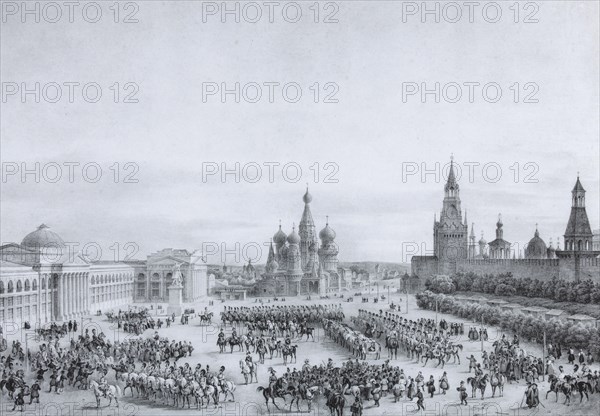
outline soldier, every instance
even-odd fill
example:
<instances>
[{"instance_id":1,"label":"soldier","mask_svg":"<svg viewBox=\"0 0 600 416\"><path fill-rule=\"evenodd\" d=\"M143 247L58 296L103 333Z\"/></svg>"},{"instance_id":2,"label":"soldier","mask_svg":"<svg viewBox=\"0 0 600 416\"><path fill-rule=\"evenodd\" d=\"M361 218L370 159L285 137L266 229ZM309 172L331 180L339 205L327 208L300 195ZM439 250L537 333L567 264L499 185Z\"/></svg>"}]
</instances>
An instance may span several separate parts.
<instances>
[{"instance_id":1,"label":"soldier","mask_svg":"<svg viewBox=\"0 0 600 416\"><path fill-rule=\"evenodd\" d=\"M528 408L533 408L538 406L539 404L539 394L537 386L537 384L533 383L527 383L527 388L525 392L526 402Z\"/></svg>"},{"instance_id":2,"label":"soldier","mask_svg":"<svg viewBox=\"0 0 600 416\"><path fill-rule=\"evenodd\" d=\"M442 390L442 394L446 395L446 390L450 389L449 388L449 385L446 372L445 371L439 381L440 383L440 389Z\"/></svg>"},{"instance_id":3,"label":"soldier","mask_svg":"<svg viewBox=\"0 0 600 416\"><path fill-rule=\"evenodd\" d=\"M351 407L352 416L361 416L362 414L363 405L359 397L356 397L354 402Z\"/></svg>"},{"instance_id":4,"label":"soldier","mask_svg":"<svg viewBox=\"0 0 600 416\"><path fill-rule=\"evenodd\" d=\"M25 387L24 387L19 390L19 391L15 397L14 401L14 405L12 411L16 411L15 410L17 406L20 408L20 412L23 412L23 408L25 403L24 400L25 391Z\"/></svg>"},{"instance_id":5,"label":"soldier","mask_svg":"<svg viewBox=\"0 0 600 416\"><path fill-rule=\"evenodd\" d=\"M435 397L434 396L435 390L436 392L434 376L432 375L431 375L429 380L426 384L429 393L431 398Z\"/></svg>"},{"instance_id":6,"label":"soldier","mask_svg":"<svg viewBox=\"0 0 600 416\"><path fill-rule=\"evenodd\" d=\"M461 380L459 388L458 386L457 389L458 392L459 390L459 396L461 401L461 405L467 405L467 396L468 398L467 390L465 386L465 382Z\"/></svg>"},{"instance_id":7,"label":"soldier","mask_svg":"<svg viewBox=\"0 0 600 416\"><path fill-rule=\"evenodd\" d=\"M417 407L418 405L417 411L421 410L425 411L424 400L424 398L422 390L419 388L418 387L416 396L417 398Z\"/></svg>"},{"instance_id":8,"label":"soldier","mask_svg":"<svg viewBox=\"0 0 600 416\"><path fill-rule=\"evenodd\" d=\"M41 387L37 382L34 382L31 387L30 390L30 400L29 404L31 405L34 400L39 404L39 399Z\"/></svg>"}]
</instances>

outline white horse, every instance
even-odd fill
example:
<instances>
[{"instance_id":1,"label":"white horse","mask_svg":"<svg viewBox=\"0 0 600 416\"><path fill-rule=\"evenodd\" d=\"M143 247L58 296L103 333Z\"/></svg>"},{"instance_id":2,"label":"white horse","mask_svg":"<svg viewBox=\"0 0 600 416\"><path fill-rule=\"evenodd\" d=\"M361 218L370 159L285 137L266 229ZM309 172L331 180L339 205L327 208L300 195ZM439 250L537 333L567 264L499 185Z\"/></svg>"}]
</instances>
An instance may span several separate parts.
<instances>
[{"instance_id":1,"label":"white horse","mask_svg":"<svg viewBox=\"0 0 600 416\"><path fill-rule=\"evenodd\" d=\"M257 375L257 371L258 363L253 361L252 366L249 366L247 362L244 360L240 360L239 363L240 367L242 371L241 371L245 379L245 383L247 386L248 382L248 375L250 378L250 383L253 383L253 377L255 378L257 383L258 383Z\"/></svg>"},{"instance_id":2,"label":"white horse","mask_svg":"<svg viewBox=\"0 0 600 416\"><path fill-rule=\"evenodd\" d=\"M109 408L112 403L112 399L115 398L116 406L119 407L118 396L122 395L121 394L121 388L117 385L108 385L106 392L102 392L98 383L94 379L90 383L90 387L93 391L96 398L97 407L100 407L100 398L105 397L109 399Z\"/></svg>"}]
</instances>

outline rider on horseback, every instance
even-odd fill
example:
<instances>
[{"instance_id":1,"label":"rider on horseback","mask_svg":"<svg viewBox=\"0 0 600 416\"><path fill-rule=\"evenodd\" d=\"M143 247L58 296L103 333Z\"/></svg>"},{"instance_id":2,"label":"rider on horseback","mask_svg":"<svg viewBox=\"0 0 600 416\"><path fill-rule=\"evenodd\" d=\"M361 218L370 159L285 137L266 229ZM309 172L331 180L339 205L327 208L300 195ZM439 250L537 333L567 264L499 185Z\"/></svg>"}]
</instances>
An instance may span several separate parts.
<instances>
[{"instance_id":1,"label":"rider on horseback","mask_svg":"<svg viewBox=\"0 0 600 416\"><path fill-rule=\"evenodd\" d=\"M99 383L99 389L105 397L106 397L109 386L106 378L105 375L102 375L100 380Z\"/></svg>"}]
</instances>

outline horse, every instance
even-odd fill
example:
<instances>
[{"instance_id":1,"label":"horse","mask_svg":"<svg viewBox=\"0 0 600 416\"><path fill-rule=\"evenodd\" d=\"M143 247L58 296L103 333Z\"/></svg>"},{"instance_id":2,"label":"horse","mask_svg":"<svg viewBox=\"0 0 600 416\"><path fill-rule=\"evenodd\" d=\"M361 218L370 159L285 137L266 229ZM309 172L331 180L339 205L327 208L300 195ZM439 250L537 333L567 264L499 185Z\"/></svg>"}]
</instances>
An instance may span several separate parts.
<instances>
[{"instance_id":1,"label":"horse","mask_svg":"<svg viewBox=\"0 0 600 416\"><path fill-rule=\"evenodd\" d=\"M460 359L459 350L462 352L463 348L462 344L456 344L458 345L453 345L449 346L446 350L446 363L452 356L453 358L453 363L454 365L458 359L458 363L460 366Z\"/></svg>"},{"instance_id":2,"label":"horse","mask_svg":"<svg viewBox=\"0 0 600 416\"><path fill-rule=\"evenodd\" d=\"M299 414L300 412L299 404L301 399L306 400L308 407L308 412L310 413L312 409L312 401L315 395L319 392L320 388L319 386L314 386L307 388L303 388L291 386L287 388L293 398L290 404L290 413L294 402L296 400L297 410Z\"/></svg>"},{"instance_id":3,"label":"horse","mask_svg":"<svg viewBox=\"0 0 600 416\"><path fill-rule=\"evenodd\" d=\"M471 377L467 378L467 383L471 384L472 388L472 398L476 398L476 391L477 389L481 390L481 398L483 399L488 380L488 374L485 374L484 376L478 379L474 377Z\"/></svg>"},{"instance_id":4,"label":"horse","mask_svg":"<svg viewBox=\"0 0 600 416\"><path fill-rule=\"evenodd\" d=\"M4 387L6 387L6 389L10 398L13 399L13 395L16 390L23 387L24 385L24 381L19 378L13 376L9 376L8 380L0 380L0 392L2 392Z\"/></svg>"},{"instance_id":5,"label":"horse","mask_svg":"<svg viewBox=\"0 0 600 416\"><path fill-rule=\"evenodd\" d=\"M504 396L503 395L503 388L506 381L506 376L498 372L493 374L492 375L490 381L491 388L492 390L492 398L496 397L495 396L496 388L497 390L498 388L500 397Z\"/></svg>"},{"instance_id":6,"label":"horse","mask_svg":"<svg viewBox=\"0 0 600 416\"><path fill-rule=\"evenodd\" d=\"M212 320L213 312L209 312L208 314L204 314L200 315L200 324L205 324L203 323L210 324L212 323Z\"/></svg>"},{"instance_id":7,"label":"horse","mask_svg":"<svg viewBox=\"0 0 600 416\"><path fill-rule=\"evenodd\" d=\"M390 358L397 359L397 354L399 343L398 344L398 339L395 337L390 337L386 338L386 347L388 350L388 357Z\"/></svg>"},{"instance_id":8,"label":"horse","mask_svg":"<svg viewBox=\"0 0 600 416\"><path fill-rule=\"evenodd\" d=\"M224 401L228 400L227 399L227 397L230 393L233 402L235 399L234 393L236 389L236 384L231 381L227 380L223 380L219 385L217 391L217 402L219 401L219 397L221 393L224 394Z\"/></svg>"},{"instance_id":9,"label":"horse","mask_svg":"<svg viewBox=\"0 0 600 416\"><path fill-rule=\"evenodd\" d=\"M290 346L284 346L282 354L283 355L284 365L287 365L288 357L290 357L290 364L292 361L297 362L296 352L298 346L296 345L292 345Z\"/></svg>"},{"instance_id":10,"label":"horse","mask_svg":"<svg viewBox=\"0 0 600 416\"><path fill-rule=\"evenodd\" d=\"M223 337L222 338L218 338L217 343L218 348L219 346L220 352L220 353L224 353L227 344L227 340Z\"/></svg>"},{"instance_id":11,"label":"horse","mask_svg":"<svg viewBox=\"0 0 600 416\"><path fill-rule=\"evenodd\" d=\"M268 404L270 398L275 408L279 409L275 401L275 398L281 398L285 401L285 395L290 393L287 390L287 381L283 378L279 378L274 386L268 386L266 387L260 386L257 388L257 392L262 392L263 396L265 400L268 412L270 412Z\"/></svg>"},{"instance_id":12,"label":"horse","mask_svg":"<svg viewBox=\"0 0 600 416\"><path fill-rule=\"evenodd\" d=\"M244 360L240 360L239 363L240 367L242 371L241 371L245 379L245 383L247 386L248 382L248 375L250 378L250 383L254 382L253 381L253 378L255 378L257 383L258 383L257 375L257 371L258 363L254 362L253 361L251 366Z\"/></svg>"},{"instance_id":13,"label":"horse","mask_svg":"<svg viewBox=\"0 0 600 416\"><path fill-rule=\"evenodd\" d=\"M241 337L230 337L226 339L226 344L227 342L230 346L230 353L233 353L233 349L236 344L239 348L240 349L237 351L243 352L244 350L244 344L246 340L246 339L245 335Z\"/></svg>"},{"instance_id":14,"label":"horse","mask_svg":"<svg viewBox=\"0 0 600 416\"><path fill-rule=\"evenodd\" d=\"M313 332L315 328L309 327L302 327L299 333L299 337L302 341L302 339L305 334L307 338L306 341L308 341L310 336L311 339L312 338L313 343L315 341L314 337Z\"/></svg>"},{"instance_id":15,"label":"horse","mask_svg":"<svg viewBox=\"0 0 600 416\"><path fill-rule=\"evenodd\" d=\"M264 342L260 342L257 346L256 348L256 352L258 353L261 365L262 364L264 364L265 357L267 350L267 349L264 344Z\"/></svg>"},{"instance_id":16,"label":"horse","mask_svg":"<svg viewBox=\"0 0 600 416\"><path fill-rule=\"evenodd\" d=\"M114 397L116 404L117 408L119 407L118 396L122 395L121 394L121 388L117 385L108 385L106 391L107 392L102 392L98 383L94 379L90 383L90 387L93 391L96 398L97 407L100 407L100 398L105 397L109 399L109 408L112 404L112 400Z\"/></svg>"},{"instance_id":17,"label":"horse","mask_svg":"<svg viewBox=\"0 0 600 416\"><path fill-rule=\"evenodd\" d=\"M134 395L133 391L135 387L135 389L139 398L139 389L137 385L138 374L136 373L121 373L120 378L120 380L125 382L126 385L123 389L123 394L125 394L126 389L130 387L132 398Z\"/></svg>"},{"instance_id":18,"label":"horse","mask_svg":"<svg viewBox=\"0 0 600 416\"><path fill-rule=\"evenodd\" d=\"M343 411L345 404L346 400L342 394L337 393L326 390L326 396L327 398L326 405L329 409L332 416L343 416Z\"/></svg>"}]
</instances>

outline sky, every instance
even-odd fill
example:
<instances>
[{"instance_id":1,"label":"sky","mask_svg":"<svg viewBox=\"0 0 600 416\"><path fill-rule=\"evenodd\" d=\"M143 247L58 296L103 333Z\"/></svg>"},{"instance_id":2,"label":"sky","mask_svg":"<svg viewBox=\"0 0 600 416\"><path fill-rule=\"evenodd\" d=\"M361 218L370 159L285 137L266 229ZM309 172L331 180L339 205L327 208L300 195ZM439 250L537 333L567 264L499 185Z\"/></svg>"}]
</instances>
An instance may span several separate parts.
<instances>
[{"instance_id":1,"label":"sky","mask_svg":"<svg viewBox=\"0 0 600 416\"><path fill-rule=\"evenodd\" d=\"M265 2L229 2L233 14L225 14L221 2L177 1L144 1L119 4L99 1L99 11L83 2L71 12L30 1L31 13L23 13L21 2L3 2L0 34L2 95L0 117L2 180L0 186L1 242L17 242L43 222L67 241L104 260L144 257L165 247L203 249L210 263L266 262L267 245L280 223L287 234L300 221L307 182L313 198L311 209L318 233L327 221L336 232L341 261L409 262L411 254L431 255L434 214L442 208L443 187L451 154L460 169L461 205L477 235L492 241L498 214L502 214L505 239L523 246L538 229L545 242L562 238L569 215L572 189L578 174L587 192L587 211L593 230L600 227L599 135L599 3L587 1L513 2L480 2L472 14L462 5L460 18L447 2L439 2L439 15L422 13L421 2L357 1L333 2L278 2L271 13Z\"/></svg>"}]
</instances>

